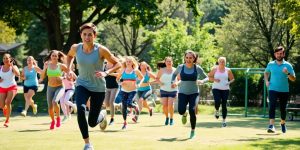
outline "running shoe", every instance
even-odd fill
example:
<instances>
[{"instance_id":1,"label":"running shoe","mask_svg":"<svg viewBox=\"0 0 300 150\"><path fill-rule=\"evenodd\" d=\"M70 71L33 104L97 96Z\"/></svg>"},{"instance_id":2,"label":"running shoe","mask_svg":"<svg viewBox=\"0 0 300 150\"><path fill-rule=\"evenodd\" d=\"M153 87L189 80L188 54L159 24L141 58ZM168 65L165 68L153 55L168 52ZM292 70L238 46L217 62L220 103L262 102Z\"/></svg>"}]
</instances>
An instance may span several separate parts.
<instances>
[{"instance_id":1,"label":"running shoe","mask_svg":"<svg viewBox=\"0 0 300 150\"><path fill-rule=\"evenodd\" d=\"M170 125L172 126L174 123L174 121L172 117L170 120Z\"/></svg>"},{"instance_id":2,"label":"running shoe","mask_svg":"<svg viewBox=\"0 0 300 150\"><path fill-rule=\"evenodd\" d=\"M122 128L122 130L125 130L127 128L127 124L128 123L124 122Z\"/></svg>"},{"instance_id":3,"label":"running shoe","mask_svg":"<svg viewBox=\"0 0 300 150\"><path fill-rule=\"evenodd\" d=\"M106 129L107 125L107 121L106 117L107 113L105 109L101 110L101 111L99 115L98 119L101 120L99 124L99 126L102 131Z\"/></svg>"},{"instance_id":4,"label":"running shoe","mask_svg":"<svg viewBox=\"0 0 300 150\"><path fill-rule=\"evenodd\" d=\"M90 144L85 144L84 148L82 149L85 150L94 150L93 146Z\"/></svg>"},{"instance_id":5,"label":"running shoe","mask_svg":"<svg viewBox=\"0 0 300 150\"><path fill-rule=\"evenodd\" d=\"M274 125L269 125L267 132L270 133L275 133L275 129Z\"/></svg>"},{"instance_id":6,"label":"running shoe","mask_svg":"<svg viewBox=\"0 0 300 150\"><path fill-rule=\"evenodd\" d=\"M22 116L25 117L26 117L27 113L27 111L23 110L21 113Z\"/></svg>"},{"instance_id":7,"label":"running shoe","mask_svg":"<svg viewBox=\"0 0 300 150\"><path fill-rule=\"evenodd\" d=\"M33 114L36 115L37 113L37 106L38 108L37 104L34 104L33 107Z\"/></svg>"},{"instance_id":8,"label":"running shoe","mask_svg":"<svg viewBox=\"0 0 300 150\"><path fill-rule=\"evenodd\" d=\"M185 112L182 116L182 123L184 126L187 122L187 112Z\"/></svg>"},{"instance_id":9,"label":"running shoe","mask_svg":"<svg viewBox=\"0 0 300 150\"><path fill-rule=\"evenodd\" d=\"M132 119L133 122L136 123L137 123L138 117L136 114Z\"/></svg>"},{"instance_id":10,"label":"running shoe","mask_svg":"<svg viewBox=\"0 0 300 150\"><path fill-rule=\"evenodd\" d=\"M225 123L224 121L222 124L222 127L226 127L227 125L226 121Z\"/></svg>"},{"instance_id":11,"label":"running shoe","mask_svg":"<svg viewBox=\"0 0 300 150\"><path fill-rule=\"evenodd\" d=\"M287 129L285 123L280 125L282 126L281 127L282 133L286 133Z\"/></svg>"},{"instance_id":12,"label":"running shoe","mask_svg":"<svg viewBox=\"0 0 300 150\"><path fill-rule=\"evenodd\" d=\"M219 119L219 111L217 109L215 112L215 118L218 119Z\"/></svg>"},{"instance_id":13,"label":"running shoe","mask_svg":"<svg viewBox=\"0 0 300 150\"><path fill-rule=\"evenodd\" d=\"M55 121L53 120L50 125L50 130L53 130L55 125Z\"/></svg>"},{"instance_id":14,"label":"running shoe","mask_svg":"<svg viewBox=\"0 0 300 150\"><path fill-rule=\"evenodd\" d=\"M56 127L60 127L61 123L61 121L60 117L57 117L56 120L57 120L56 125Z\"/></svg>"},{"instance_id":15,"label":"running shoe","mask_svg":"<svg viewBox=\"0 0 300 150\"><path fill-rule=\"evenodd\" d=\"M168 125L169 123L169 118L167 117L165 121L165 125Z\"/></svg>"},{"instance_id":16,"label":"running shoe","mask_svg":"<svg viewBox=\"0 0 300 150\"><path fill-rule=\"evenodd\" d=\"M195 136L195 131L193 129L190 134L190 139L193 139Z\"/></svg>"},{"instance_id":17,"label":"running shoe","mask_svg":"<svg viewBox=\"0 0 300 150\"><path fill-rule=\"evenodd\" d=\"M4 124L5 127L8 127L9 125L9 120L6 120Z\"/></svg>"}]
</instances>

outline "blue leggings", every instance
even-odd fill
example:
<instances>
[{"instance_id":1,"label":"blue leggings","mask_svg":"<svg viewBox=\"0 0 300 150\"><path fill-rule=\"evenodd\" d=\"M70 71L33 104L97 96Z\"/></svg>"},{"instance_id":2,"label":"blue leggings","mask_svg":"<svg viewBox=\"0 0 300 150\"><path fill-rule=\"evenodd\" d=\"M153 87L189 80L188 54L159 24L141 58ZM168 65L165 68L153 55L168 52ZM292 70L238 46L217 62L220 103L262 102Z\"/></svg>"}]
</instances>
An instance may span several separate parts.
<instances>
[{"instance_id":1,"label":"blue leggings","mask_svg":"<svg viewBox=\"0 0 300 150\"><path fill-rule=\"evenodd\" d=\"M83 139L85 139L89 137L88 128L88 124L91 127L94 127L99 124L98 117L101 110L102 105L104 100L105 94L105 92L93 92L86 89L85 87L81 86L77 86L75 90L75 98L78 111L77 112L77 119L78 123ZM90 107L88 119L88 123L87 125L87 121L85 115L86 108L86 104L89 98L90 96Z\"/></svg>"},{"instance_id":2,"label":"blue leggings","mask_svg":"<svg viewBox=\"0 0 300 150\"><path fill-rule=\"evenodd\" d=\"M286 109L287 101L289 97L289 93L287 92L279 92L271 90L269 90L269 119L275 119L275 112L277 99L279 99L280 109L281 115L281 119L284 120L286 119Z\"/></svg>"},{"instance_id":3,"label":"blue leggings","mask_svg":"<svg viewBox=\"0 0 300 150\"><path fill-rule=\"evenodd\" d=\"M133 109L137 110L137 105L136 107L133 103L133 98L135 97L136 93L136 91L129 92L125 92L121 90L120 90L117 97L121 98L122 100L122 115L124 120L128 119L127 118L127 108L135 108Z\"/></svg>"},{"instance_id":4,"label":"blue leggings","mask_svg":"<svg viewBox=\"0 0 300 150\"><path fill-rule=\"evenodd\" d=\"M183 115L186 111L186 107L188 103L189 105L189 111L191 127L193 129L195 129L196 123L196 114L195 112L196 100L199 94L197 93L187 95L182 93L179 93L178 96L178 111L180 115Z\"/></svg>"}]
</instances>

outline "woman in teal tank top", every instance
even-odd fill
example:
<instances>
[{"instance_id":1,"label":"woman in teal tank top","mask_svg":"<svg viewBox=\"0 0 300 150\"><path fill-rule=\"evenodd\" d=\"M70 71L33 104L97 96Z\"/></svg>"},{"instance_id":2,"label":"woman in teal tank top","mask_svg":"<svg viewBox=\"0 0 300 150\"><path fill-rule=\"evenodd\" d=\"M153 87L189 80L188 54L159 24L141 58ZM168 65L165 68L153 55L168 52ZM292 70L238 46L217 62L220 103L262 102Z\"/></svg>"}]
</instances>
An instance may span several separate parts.
<instances>
[{"instance_id":1,"label":"woman in teal tank top","mask_svg":"<svg viewBox=\"0 0 300 150\"><path fill-rule=\"evenodd\" d=\"M60 108L58 103L61 97L63 96L64 92L64 88L62 80L62 74L63 72L68 73L68 70L65 64L63 64L63 61L65 57L65 54L61 52L56 50L51 50L48 56L46 56L42 75L40 81L40 82L46 77L44 76L48 76L47 96L48 110L51 119L50 130L54 129L55 124L57 126L55 127L60 127L61 123L60 114ZM55 122L54 116L54 112L56 115L56 120Z\"/></svg>"},{"instance_id":2,"label":"woman in teal tank top","mask_svg":"<svg viewBox=\"0 0 300 150\"><path fill-rule=\"evenodd\" d=\"M27 66L24 67L21 73L21 78L24 82L24 86L23 84L24 89L25 107L23 111L21 113L22 116L26 117L29 106L31 106L33 111L33 114L36 115L37 113L37 104L34 103L33 97L37 91L38 89L38 82L37 73L42 73L42 71L37 65L37 63L33 56L28 56L27 59Z\"/></svg>"},{"instance_id":3,"label":"woman in teal tank top","mask_svg":"<svg viewBox=\"0 0 300 150\"><path fill-rule=\"evenodd\" d=\"M106 112L104 109L100 114L101 107L103 103L105 95L105 82L104 77L118 69L121 65L118 61L118 59L112 55L110 51L105 47L99 44L94 42L96 38L96 26L91 23L86 23L81 26L79 30L82 41L82 43L72 45L68 53L67 65L70 70L72 64L75 56L77 62L79 75L77 79L75 91L75 99L77 107L77 114L78 124L83 138L85 143L84 149L93 149L93 148L89 140L88 125L94 127L100 123L100 128L104 130L107 124L106 119ZM105 71L103 69L103 65L104 59L112 63L114 67L111 68ZM89 112L88 123L85 116L86 104L90 97L90 108Z\"/></svg>"}]
</instances>

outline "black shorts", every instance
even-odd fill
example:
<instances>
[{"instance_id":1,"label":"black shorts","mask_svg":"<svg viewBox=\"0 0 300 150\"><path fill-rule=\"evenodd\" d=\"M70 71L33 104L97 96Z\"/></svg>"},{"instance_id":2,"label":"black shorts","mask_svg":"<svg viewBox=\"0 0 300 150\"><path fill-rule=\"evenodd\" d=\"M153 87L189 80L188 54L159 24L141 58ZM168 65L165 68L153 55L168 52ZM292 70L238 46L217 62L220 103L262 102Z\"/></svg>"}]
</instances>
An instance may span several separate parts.
<instances>
[{"instance_id":1,"label":"black shorts","mask_svg":"<svg viewBox=\"0 0 300 150\"><path fill-rule=\"evenodd\" d=\"M26 86L24 85L23 87L24 93L28 93L28 92L30 89L34 91L36 93L38 89L38 87L36 86Z\"/></svg>"}]
</instances>

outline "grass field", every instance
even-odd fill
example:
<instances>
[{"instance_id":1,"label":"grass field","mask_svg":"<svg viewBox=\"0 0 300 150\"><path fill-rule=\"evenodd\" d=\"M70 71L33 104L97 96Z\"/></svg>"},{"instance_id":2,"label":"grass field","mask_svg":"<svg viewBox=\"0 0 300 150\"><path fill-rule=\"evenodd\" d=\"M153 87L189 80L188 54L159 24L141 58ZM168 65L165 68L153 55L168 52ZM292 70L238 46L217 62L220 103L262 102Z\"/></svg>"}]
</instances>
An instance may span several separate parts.
<instances>
[{"instance_id":1,"label":"grass field","mask_svg":"<svg viewBox=\"0 0 300 150\"><path fill-rule=\"evenodd\" d=\"M288 130L285 135L280 132L279 124L276 124L277 130L276 134L266 134L267 118L248 118L233 116L229 116L228 121L228 127L221 129L221 120L217 120L211 115L198 114L197 119L196 138L192 140L188 139L190 130L189 123L186 125L182 125L180 116L176 113L175 118L175 126L164 126L164 116L160 113L156 113L151 117L147 114L141 115L138 124L130 122L126 130L121 130L122 124L122 119L121 115L116 115L116 120L114 125L108 127L104 132L100 131L98 126L94 128L90 128L90 137L95 149L135 149L139 150L144 149L164 149L168 150L203 149L281 149L300 149L300 121L295 121L287 122ZM52 131L49 130L50 119L46 114L40 114L36 117L27 116L26 118L22 117L15 113L11 119L10 127L4 128L1 123L0 129L0 150L20 149L25 150L36 150L40 149L47 150L61 150L66 149L79 150L83 148L83 144L77 123L75 114L72 119L65 123L59 128ZM2 124L5 120L2 116L0 120Z\"/></svg>"}]
</instances>

